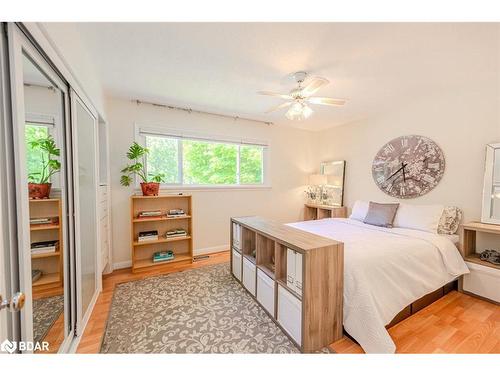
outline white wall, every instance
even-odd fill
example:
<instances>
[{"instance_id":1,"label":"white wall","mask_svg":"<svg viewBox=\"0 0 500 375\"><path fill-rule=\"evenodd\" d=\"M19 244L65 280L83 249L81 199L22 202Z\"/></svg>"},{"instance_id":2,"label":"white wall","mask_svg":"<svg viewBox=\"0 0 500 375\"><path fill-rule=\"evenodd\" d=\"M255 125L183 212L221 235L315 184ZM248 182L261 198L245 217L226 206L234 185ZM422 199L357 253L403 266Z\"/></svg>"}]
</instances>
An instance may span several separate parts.
<instances>
[{"instance_id":1,"label":"white wall","mask_svg":"<svg viewBox=\"0 0 500 375\"><path fill-rule=\"evenodd\" d=\"M338 159L346 160L345 204L351 208L355 200L360 199L387 202L397 200L382 192L375 184L372 177L371 168L373 158L379 149L388 141L399 136L415 134L432 138L442 149L446 159L446 167L444 175L438 186L426 195L408 201L415 204L425 204L440 203L448 205L456 205L464 209L464 221L480 219L485 153L485 144L500 141L499 81L494 79L490 84L479 87L465 87L448 91L430 93L403 106L395 106L392 111L367 119L327 130L316 134L319 161Z\"/></svg>"},{"instance_id":2,"label":"white wall","mask_svg":"<svg viewBox=\"0 0 500 375\"><path fill-rule=\"evenodd\" d=\"M73 77L85 92L99 113L104 116L106 114L104 94L101 82L97 74L94 61L93 61L83 40L77 23L42 22L37 24L48 39L54 49L60 56L66 65L66 68L72 73Z\"/></svg>"},{"instance_id":3,"label":"white wall","mask_svg":"<svg viewBox=\"0 0 500 375\"><path fill-rule=\"evenodd\" d=\"M129 146L134 140L134 124L161 126L168 128L187 129L201 133L267 140L270 146L270 178L272 187L268 189L252 190L231 190L193 191L193 224L195 253L225 250L229 249L229 220L231 216L260 215L283 222L291 222L301 219L304 198L303 191L309 174L316 168L311 141L314 133L277 125L270 126L203 115L190 114L144 105L138 105L128 100L115 98L110 98L107 103L107 113L110 126L110 153L112 200L113 263L124 265L130 260L130 215L129 198L133 191L133 187L127 188L120 185L120 171L127 162L125 154Z\"/></svg>"}]
</instances>

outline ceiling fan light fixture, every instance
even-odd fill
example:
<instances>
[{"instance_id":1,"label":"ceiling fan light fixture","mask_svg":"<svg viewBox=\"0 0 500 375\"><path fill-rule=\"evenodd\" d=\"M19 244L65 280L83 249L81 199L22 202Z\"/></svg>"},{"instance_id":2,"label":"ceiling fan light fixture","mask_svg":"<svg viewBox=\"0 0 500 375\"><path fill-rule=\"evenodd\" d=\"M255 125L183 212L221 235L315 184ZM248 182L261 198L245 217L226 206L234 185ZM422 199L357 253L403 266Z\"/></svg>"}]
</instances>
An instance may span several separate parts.
<instances>
[{"instance_id":1,"label":"ceiling fan light fixture","mask_svg":"<svg viewBox=\"0 0 500 375\"><path fill-rule=\"evenodd\" d=\"M286 116L289 120L296 121L302 121L308 118L313 113L312 109L305 104L300 102L295 102L295 104L294 102L288 111L287 110Z\"/></svg>"}]
</instances>

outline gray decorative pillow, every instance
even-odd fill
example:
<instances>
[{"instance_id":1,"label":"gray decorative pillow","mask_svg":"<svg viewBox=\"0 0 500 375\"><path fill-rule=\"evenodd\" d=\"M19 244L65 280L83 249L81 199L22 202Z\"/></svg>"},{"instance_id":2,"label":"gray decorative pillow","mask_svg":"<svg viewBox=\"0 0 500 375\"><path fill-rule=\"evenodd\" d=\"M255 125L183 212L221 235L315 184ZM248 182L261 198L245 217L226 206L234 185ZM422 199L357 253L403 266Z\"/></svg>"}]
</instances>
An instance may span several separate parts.
<instances>
[{"instance_id":1,"label":"gray decorative pillow","mask_svg":"<svg viewBox=\"0 0 500 375\"><path fill-rule=\"evenodd\" d=\"M392 228L394 219L400 203L388 204L384 204L372 202L369 202L369 206L368 211L365 218L363 222L366 224L374 225L376 226Z\"/></svg>"},{"instance_id":2,"label":"gray decorative pillow","mask_svg":"<svg viewBox=\"0 0 500 375\"><path fill-rule=\"evenodd\" d=\"M446 206L443 211L437 230L439 234L450 234L448 235L454 234L458 231L459 225L462 218L462 211L458 207L452 206Z\"/></svg>"}]
</instances>

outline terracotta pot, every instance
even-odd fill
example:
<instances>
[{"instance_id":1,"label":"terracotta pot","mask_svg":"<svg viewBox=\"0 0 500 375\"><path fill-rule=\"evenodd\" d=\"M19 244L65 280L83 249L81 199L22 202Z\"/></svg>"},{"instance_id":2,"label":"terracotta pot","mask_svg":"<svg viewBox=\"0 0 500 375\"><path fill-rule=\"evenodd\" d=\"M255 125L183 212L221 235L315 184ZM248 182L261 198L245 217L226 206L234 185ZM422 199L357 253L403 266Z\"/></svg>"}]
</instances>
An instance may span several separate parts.
<instances>
[{"instance_id":1,"label":"terracotta pot","mask_svg":"<svg viewBox=\"0 0 500 375\"><path fill-rule=\"evenodd\" d=\"M141 185L142 192L144 196L157 196L159 191L160 183L154 182L150 182L146 183L142 182Z\"/></svg>"},{"instance_id":2,"label":"terracotta pot","mask_svg":"<svg viewBox=\"0 0 500 375\"><path fill-rule=\"evenodd\" d=\"M38 183L28 183L29 194L29 198L32 199L48 199L50 195L51 187L52 184L50 183L36 184Z\"/></svg>"}]
</instances>

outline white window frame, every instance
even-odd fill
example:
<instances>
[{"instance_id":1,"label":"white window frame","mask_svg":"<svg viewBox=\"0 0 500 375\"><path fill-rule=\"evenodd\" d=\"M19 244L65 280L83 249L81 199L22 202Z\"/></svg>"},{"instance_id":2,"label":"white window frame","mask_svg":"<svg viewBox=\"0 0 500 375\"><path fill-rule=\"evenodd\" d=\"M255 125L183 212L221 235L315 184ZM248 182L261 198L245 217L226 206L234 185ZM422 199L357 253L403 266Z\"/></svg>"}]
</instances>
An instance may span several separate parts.
<instances>
[{"instance_id":1,"label":"white window frame","mask_svg":"<svg viewBox=\"0 0 500 375\"><path fill-rule=\"evenodd\" d=\"M178 176L180 183L161 183L160 188L164 190L216 190L231 189L252 190L271 189L270 174L270 147L269 142L255 139L245 139L220 135L199 133L195 132L157 126L144 125L135 123L135 134L134 138L136 142L144 147L146 146L146 135L162 137L173 138L179 139L178 154ZM238 146L237 161L237 184L183 184L183 153L181 140L196 140L204 142L233 144ZM252 184L239 184L240 179L239 172L240 153L241 147L245 145L259 146L263 148L262 161L262 183ZM135 178L135 188L140 190L140 183L139 179Z\"/></svg>"}]
</instances>

